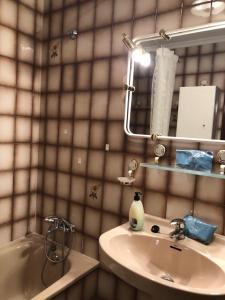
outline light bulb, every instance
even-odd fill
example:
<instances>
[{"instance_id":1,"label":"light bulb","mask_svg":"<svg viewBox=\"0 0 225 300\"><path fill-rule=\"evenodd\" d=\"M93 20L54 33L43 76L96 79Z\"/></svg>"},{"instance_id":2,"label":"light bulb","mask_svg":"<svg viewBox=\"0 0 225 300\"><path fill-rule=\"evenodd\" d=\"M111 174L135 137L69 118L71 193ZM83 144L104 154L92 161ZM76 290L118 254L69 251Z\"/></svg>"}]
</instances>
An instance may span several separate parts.
<instances>
[{"instance_id":1,"label":"light bulb","mask_svg":"<svg viewBox=\"0 0 225 300\"><path fill-rule=\"evenodd\" d=\"M138 47L136 48L132 51L132 59L136 62L140 63L141 55L142 57L143 52L142 48Z\"/></svg>"},{"instance_id":2,"label":"light bulb","mask_svg":"<svg viewBox=\"0 0 225 300\"><path fill-rule=\"evenodd\" d=\"M141 64L142 66L147 67L149 66L151 62L151 58L149 53L148 53L143 49L140 47L135 48L132 52L132 57L133 61L134 61Z\"/></svg>"},{"instance_id":3,"label":"light bulb","mask_svg":"<svg viewBox=\"0 0 225 300\"><path fill-rule=\"evenodd\" d=\"M148 67L150 65L151 61L151 57L149 53L145 52L143 53L142 54L142 55L140 59L140 64L145 67Z\"/></svg>"}]
</instances>

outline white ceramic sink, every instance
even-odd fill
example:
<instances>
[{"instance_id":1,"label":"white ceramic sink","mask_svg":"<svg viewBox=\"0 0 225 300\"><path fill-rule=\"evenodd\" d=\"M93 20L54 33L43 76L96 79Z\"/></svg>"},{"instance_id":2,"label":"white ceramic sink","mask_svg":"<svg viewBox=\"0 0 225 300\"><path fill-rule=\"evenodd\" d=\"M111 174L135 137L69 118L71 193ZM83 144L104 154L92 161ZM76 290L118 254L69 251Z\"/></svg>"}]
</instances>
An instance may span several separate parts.
<instances>
[{"instance_id":1,"label":"white ceramic sink","mask_svg":"<svg viewBox=\"0 0 225 300\"><path fill-rule=\"evenodd\" d=\"M206 246L187 238L181 241L175 242L167 235L172 229L169 225L168 221L146 215L145 224L145 229L141 232L136 232L130 231L128 223L113 229L100 236L101 261L119 277L138 288L146 292L157 299L178 299L182 296L182 300L201 299L225 299L225 238L221 236L217 235L214 242L210 245ZM151 233L150 229L153 224L159 225L162 232L157 234Z\"/></svg>"}]
</instances>

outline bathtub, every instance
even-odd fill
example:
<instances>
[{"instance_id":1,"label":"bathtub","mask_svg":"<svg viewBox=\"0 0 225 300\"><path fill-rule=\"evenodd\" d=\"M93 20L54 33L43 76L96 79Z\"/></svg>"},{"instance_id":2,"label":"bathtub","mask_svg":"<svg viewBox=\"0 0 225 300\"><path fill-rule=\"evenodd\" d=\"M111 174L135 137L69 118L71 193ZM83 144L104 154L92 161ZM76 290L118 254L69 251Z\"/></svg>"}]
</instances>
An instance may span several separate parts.
<instances>
[{"instance_id":1,"label":"bathtub","mask_svg":"<svg viewBox=\"0 0 225 300\"><path fill-rule=\"evenodd\" d=\"M98 266L99 262L72 249L65 263L54 264L47 262L44 274L44 281L46 286L42 283L41 276L42 268L45 262L45 257L43 244L44 240L43 236L32 233L26 237L18 239L5 245L0 248L0 299L9 300L40 300L49 299L61 292L66 288L86 275Z\"/></svg>"}]
</instances>

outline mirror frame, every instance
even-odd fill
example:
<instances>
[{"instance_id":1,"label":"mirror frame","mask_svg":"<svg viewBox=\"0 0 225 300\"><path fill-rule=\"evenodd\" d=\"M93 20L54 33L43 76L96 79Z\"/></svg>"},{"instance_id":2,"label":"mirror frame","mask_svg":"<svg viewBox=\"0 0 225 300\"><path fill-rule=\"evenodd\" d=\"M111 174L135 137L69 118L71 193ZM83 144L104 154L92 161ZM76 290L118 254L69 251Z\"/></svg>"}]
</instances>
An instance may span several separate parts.
<instances>
[{"instance_id":1,"label":"mirror frame","mask_svg":"<svg viewBox=\"0 0 225 300\"><path fill-rule=\"evenodd\" d=\"M167 48L173 48L194 46L213 43L225 42L225 21L220 22L212 23L204 25L193 27L187 28L183 28L165 33L171 38L169 40L165 40L159 33L142 36L134 38L133 41L137 46L140 45L148 51L155 51L158 47L166 45ZM132 100L133 86L134 70L134 62L132 58L131 52L129 52L128 57L127 75L126 86L125 106L124 121L124 130L127 135L131 137L148 138L154 140L167 140L184 141L197 142L216 143L225 144L225 140L209 139L198 138L178 137L158 135L137 134L131 132L130 125L131 112Z\"/></svg>"}]
</instances>

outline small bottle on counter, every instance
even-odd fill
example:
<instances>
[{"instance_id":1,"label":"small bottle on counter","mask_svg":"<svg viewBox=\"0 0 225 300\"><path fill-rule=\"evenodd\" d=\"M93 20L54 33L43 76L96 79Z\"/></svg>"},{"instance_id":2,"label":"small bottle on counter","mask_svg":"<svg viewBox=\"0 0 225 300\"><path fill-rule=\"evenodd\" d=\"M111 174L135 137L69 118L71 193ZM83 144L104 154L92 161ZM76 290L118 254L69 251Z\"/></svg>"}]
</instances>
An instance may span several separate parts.
<instances>
[{"instance_id":1,"label":"small bottle on counter","mask_svg":"<svg viewBox=\"0 0 225 300\"><path fill-rule=\"evenodd\" d=\"M144 210L143 205L141 199L142 193L140 192L135 192L134 199L131 205L129 213L129 221L131 230L138 231L142 230L143 229L144 221Z\"/></svg>"}]
</instances>

